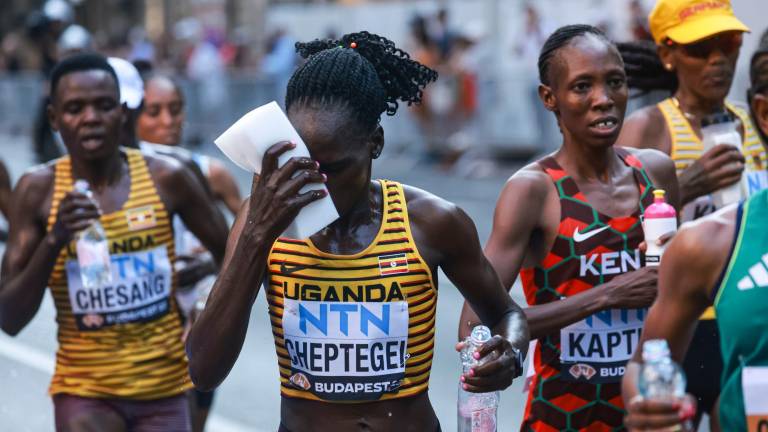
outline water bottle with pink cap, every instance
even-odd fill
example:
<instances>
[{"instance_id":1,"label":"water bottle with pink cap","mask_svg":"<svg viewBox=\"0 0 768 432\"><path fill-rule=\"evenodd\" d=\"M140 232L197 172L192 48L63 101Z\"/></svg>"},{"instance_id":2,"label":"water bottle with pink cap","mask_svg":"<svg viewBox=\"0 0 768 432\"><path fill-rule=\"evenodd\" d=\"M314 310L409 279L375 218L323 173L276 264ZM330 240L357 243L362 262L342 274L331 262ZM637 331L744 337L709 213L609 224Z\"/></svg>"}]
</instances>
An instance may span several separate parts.
<instances>
[{"instance_id":1,"label":"water bottle with pink cap","mask_svg":"<svg viewBox=\"0 0 768 432\"><path fill-rule=\"evenodd\" d=\"M660 188L653 191L654 197L654 202L644 211L643 228L647 246L646 257L646 266L656 266L660 265L662 255L667 245L659 245L656 243L658 239L667 234L676 232L677 228L677 217L675 208L667 203L665 199L666 192Z\"/></svg>"}]
</instances>

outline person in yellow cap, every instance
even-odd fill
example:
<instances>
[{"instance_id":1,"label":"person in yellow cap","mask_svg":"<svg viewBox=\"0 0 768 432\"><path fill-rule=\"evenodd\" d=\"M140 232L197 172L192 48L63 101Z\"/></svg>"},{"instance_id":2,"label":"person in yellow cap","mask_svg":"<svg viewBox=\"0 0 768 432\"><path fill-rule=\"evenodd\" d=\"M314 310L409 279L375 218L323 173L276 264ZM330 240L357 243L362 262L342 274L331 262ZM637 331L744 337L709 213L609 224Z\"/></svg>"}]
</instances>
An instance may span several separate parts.
<instances>
[{"instance_id":1,"label":"person in yellow cap","mask_svg":"<svg viewBox=\"0 0 768 432\"><path fill-rule=\"evenodd\" d=\"M730 0L658 0L649 17L649 26L655 43L648 44L638 43L620 44L630 87L641 91L668 90L672 95L660 103L637 110L626 121L617 145L661 150L671 156L676 165L683 208L681 215L682 221L689 221L709 214L729 203L727 197L733 201L748 197L768 186L768 177L765 170L766 152L746 110L726 101L732 82L742 42L742 34L750 30L734 14ZM723 367L719 352L719 334L714 318L714 311L711 307L704 314L697 328L683 366L689 378L688 391L696 397L699 405L698 425L702 411L711 414L720 392L720 376ZM726 114L720 118L735 120L724 124L731 127L731 136L739 135L730 145L722 140L703 140L701 123L714 114ZM738 183L738 193L727 194L722 191Z\"/></svg>"},{"instance_id":2,"label":"person in yellow cap","mask_svg":"<svg viewBox=\"0 0 768 432\"><path fill-rule=\"evenodd\" d=\"M768 227L765 223L768 212L768 190L764 190L744 201L681 228L666 251L659 271L658 298L646 317L641 340L623 379L623 397L629 413L624 423L630 431L657 431L688 430L683 419L690 414L690 397L661 400L638 396L639 370L644 343L653 339L664 339L668 341L672 359L680 361L689 347L698 316L711 304L716 308L718 326L722 336L721 356L725 362L722 377L722 391L718 400L713 431L764 431L768 422L768 400L765 384L768 380L768 322L765 318L768 297L765 252L768 247ZM750 65L751 86L748 97L754 123L764 137L768 132L768 35L764 35Z\"/></svg>"}]
</instances>

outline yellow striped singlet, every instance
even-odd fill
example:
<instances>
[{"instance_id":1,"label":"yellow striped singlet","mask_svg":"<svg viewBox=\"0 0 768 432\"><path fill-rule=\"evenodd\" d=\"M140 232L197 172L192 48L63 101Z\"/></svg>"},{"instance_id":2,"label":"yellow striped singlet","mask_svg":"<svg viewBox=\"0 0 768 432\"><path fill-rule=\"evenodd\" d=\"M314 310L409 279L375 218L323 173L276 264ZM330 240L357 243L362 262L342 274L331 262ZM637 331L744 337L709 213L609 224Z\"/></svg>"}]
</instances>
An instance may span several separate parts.
<instances>
[{"instance_id":1,"label":"yellow striped singlet","mask_svg":"<svg viewBox=\"0 0 768 432\"><path fill-rule=\"evenodd\" d=\"M49 281L57 312L59 346L56 358L56 370L49 390L50 394L65 393L86 397L146 400L175 396L192 387L187 372L187 362L181 341L182 327L173 294L175 286L173 264L175 260L173 233L166 208L159 197L143 156L138 150L122 149L127 158L131 183L129 197L121 210L101 216L100 220L108 239L111 260L112 280L110 284L93 289L86 289L81 282L74 240L61 251ZM73 187L70 157L66 156L56 161L54 193L48 223L49 231L55 222L60 201Z\"/></svg>"},{"instance_id":2,"label":"yellow striped singlet","mask_svg":"<svg viewBox=\"0 0 768 432\"><path fill-rule=\"evenodd\" d=\"M394 182L380 180L384 203L382 221L378 234L369 246L359 253L348 255L338 255L322 252L310 240L278 239L269 254L269 281L268 296L269 310L280 370L281 392L283 396L334 402L360 402L409 397L427 391L433 354L437 290L430 268L418 251L410 229L407 207L402 185Z\"/></svg>"},{"instance_id":3,"label":"yellow striped singlet","mask_svg":"<svg viewBox=\"0 0 768 432\"><path fill-rule=\"evenodd\" d=\"M705 153L703 143L696 134L674 98L668 98L657 105L666 120L672 143L670 156L675 163L678 175L690 166ZM746 182L747 196L752 195L768 186L768 176L766 172L766 152L755 130L749 115L745 110L730 103L726 102L727 109L741 121L744 131L742 150L746 163L744 174ZM716 208L710 196L703 196L686 205L680 214L683 222L690 221L714 212ZM715 319L714 309L710 306L701 319Z\"/></svg>"}]
</instances>

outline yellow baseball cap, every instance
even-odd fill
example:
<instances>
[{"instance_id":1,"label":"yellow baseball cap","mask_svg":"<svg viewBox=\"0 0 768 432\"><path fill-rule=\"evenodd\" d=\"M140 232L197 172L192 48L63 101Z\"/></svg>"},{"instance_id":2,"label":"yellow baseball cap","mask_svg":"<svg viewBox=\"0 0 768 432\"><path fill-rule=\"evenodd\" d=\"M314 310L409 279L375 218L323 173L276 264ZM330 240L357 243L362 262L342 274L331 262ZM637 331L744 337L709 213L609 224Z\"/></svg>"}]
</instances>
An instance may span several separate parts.
<instances>
[{"instance_id":1,"label":"yellow baseball cap","mask_svg":"<svg viewBox=\"0 0 768 432\"><path fill-rule=\"evenodd\" d=\"M677 44L689 44L725 31L737 31L748 32L749 28L734 15L730 0L658 0L649 17L649 27L655 41L658 45L668 38Z\"/></svg>"}]
</instances>

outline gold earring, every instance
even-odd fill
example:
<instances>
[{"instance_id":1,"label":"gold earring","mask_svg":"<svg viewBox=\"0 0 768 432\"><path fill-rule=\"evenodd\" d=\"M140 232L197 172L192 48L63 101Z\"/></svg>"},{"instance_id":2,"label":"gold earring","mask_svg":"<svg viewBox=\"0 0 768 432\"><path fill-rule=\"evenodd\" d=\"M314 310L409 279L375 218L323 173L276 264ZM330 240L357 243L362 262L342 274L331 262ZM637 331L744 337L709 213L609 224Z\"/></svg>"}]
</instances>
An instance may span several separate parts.
<instances>
[{"instance_id":1,"label":"gold earring","mask_svg":"<svg viewBox=\"0 0 768 432\"><path fill-rule=\"evenodd\" d=\"M665 64L665 69L668 71L672 71L672 65L670 63L666 63L668 64Z\"/></svg>"}]
</instances>

